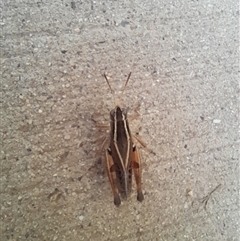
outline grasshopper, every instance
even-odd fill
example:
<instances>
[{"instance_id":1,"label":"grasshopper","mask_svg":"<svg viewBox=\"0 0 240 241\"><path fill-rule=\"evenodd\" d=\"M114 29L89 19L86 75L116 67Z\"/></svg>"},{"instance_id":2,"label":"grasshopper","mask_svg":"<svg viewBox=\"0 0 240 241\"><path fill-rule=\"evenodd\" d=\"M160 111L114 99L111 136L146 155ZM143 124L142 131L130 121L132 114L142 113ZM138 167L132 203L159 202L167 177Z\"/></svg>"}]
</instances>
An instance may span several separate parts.
<instances>
[{"instance_id":1,"label":"grasshopper","mask_svg":"<svg viewBox=\"0 0 240 241\"><path fill-rule=\"evenodd\" d=\"M133 139L130 130L127 115L127 109L121 108L119 104L117 104L115 99L115 108L110 111L110 131L109 146L106 151L106 163L108 176L111 186L114 198L114 204L118 207L121 203L120 194L122 198L126 198L130 195L132 183L132 171L134 174L137 187L137 200L141 202L144 198L142 191L141 182L141 164L139 152L137 146L133 143ZM124 86L121 91L121 98L131 76L131 72L130 72ZM114 98L114 93L105 73L104 76Z\"/></svg>"}]
</instances>

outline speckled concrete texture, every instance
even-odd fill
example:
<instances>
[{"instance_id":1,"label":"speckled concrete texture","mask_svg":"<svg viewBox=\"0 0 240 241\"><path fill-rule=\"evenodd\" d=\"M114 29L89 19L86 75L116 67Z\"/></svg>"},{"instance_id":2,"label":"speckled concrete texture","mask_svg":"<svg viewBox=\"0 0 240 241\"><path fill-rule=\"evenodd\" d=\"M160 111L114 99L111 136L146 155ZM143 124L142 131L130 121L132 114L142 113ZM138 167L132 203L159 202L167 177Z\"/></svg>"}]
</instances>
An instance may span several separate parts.
<instances>
[{"instance_id":1,"label":"speckled concrete texture","mask_svg":"<svg viewBox=\"0 0 240 241\"><path fill-rule=\"evenodd\" d=\"M1 240L78 241L82 240L101 241L165 241L184 240L239 241L239 195L238 74L238 17L238 1L201 0L165 1L121 1L13 0L1 2L1 175ZM123 98L123 106L129 107L129 116L138 115L130 124L133 133L138 135L155 154L139 146L142 158L144 202L137 202L135 187L130 198L117 209L113 203L113 198L104 165L104 154L100 149L107 132L95 124L109 124L109 112L114 105L112 96L102 74L106 72L114 90L119 92L130 70L132 75Z\"/></svg>"}]
</instances>

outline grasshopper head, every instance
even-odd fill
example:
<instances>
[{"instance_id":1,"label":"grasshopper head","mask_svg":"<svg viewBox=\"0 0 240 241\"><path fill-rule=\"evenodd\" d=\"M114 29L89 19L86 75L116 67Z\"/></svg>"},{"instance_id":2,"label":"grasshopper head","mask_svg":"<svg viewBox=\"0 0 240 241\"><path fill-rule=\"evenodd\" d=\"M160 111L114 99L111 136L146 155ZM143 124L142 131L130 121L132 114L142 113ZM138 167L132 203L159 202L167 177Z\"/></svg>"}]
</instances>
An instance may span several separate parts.
<instances>
[{"instance_id":1,"label":"grasshopper head","mask_svg":"<svg viewBox=\"0 0 240 241\"><path fill-rule=\"evenodd\" d=\"M127 109L119 107L120 106L116 106L115 108L111 110L110 115L111 122L112 121L122 121L127 120Z\"/></svg>"}]
</instances>

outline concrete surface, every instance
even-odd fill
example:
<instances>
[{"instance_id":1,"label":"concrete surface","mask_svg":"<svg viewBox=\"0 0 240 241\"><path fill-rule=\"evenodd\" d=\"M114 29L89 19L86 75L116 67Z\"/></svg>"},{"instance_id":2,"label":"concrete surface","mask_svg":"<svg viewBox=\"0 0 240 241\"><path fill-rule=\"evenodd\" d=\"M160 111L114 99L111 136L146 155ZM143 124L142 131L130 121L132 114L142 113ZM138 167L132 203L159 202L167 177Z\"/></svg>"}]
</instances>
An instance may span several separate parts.
<instances>
[{"instance_id":1,"label":"concrete surface","mask_svg":"<svg viewBox=\"0 0 240 241\"><path fill-rule=\"evenodd\" d=\"M196 240L218 240L230 241L239 240L239 190L238 93L237 73L239 51L238 46L238 1L203 0L199 1L79 1L14 0L1 2L2 15L1 22L1 98L1 240L63 240L68 241L83 240L102 241ZM110 110L113 106L112 96L101 74L106 72L114 89L118 92L131 70L132 76L124 95L124 105L130 107L130 116L139 111L139 117L131 123L132 133L138 133L141 138L156 155L140 147L143 166L143 184L145 201L138 204L134 188L131 197L118 208L114 207L112 194L104 167L104 159L99 150L106 133L96 128L95 122L108 124Z\"/></svg>"}]
</instances>

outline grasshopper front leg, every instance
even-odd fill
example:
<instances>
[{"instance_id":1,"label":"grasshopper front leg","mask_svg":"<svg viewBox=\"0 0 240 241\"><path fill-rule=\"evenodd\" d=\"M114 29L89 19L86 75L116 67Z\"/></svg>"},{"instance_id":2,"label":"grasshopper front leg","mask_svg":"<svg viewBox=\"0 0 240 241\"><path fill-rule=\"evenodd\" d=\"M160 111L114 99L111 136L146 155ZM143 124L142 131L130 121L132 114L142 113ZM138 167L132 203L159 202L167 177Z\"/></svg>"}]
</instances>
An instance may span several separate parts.
<instances>
[{"instance_id":1,"label":"grasshopper front leg","mask_svg":"<svg viewBox=\"0 0 240 241\"><path fill-rule=\"evenodd\" d=\"M108 177L111 185L112 190L114 197L114 203L117 207L118 206L122 203L121 202L119 194L116 183L116 170L115 165L113 161L112 157L109 151L110 150L106 150L106 161Z\"/></svg>"},{"instance_id":2,"label":"grasshopper front leg","mask_svg":"<svg viewBox=\"0 0 240 241\"><path fill-rule=\"evenodd\" d=\"M144 198L142 191L141 178L141 162L139 153L137 148L134 144L133 146L133 151L131 157L131 165L134 172L135 180L136 180L137 190L137 200L141 202L145 199Z\"/></svg>"}]
</instances>

